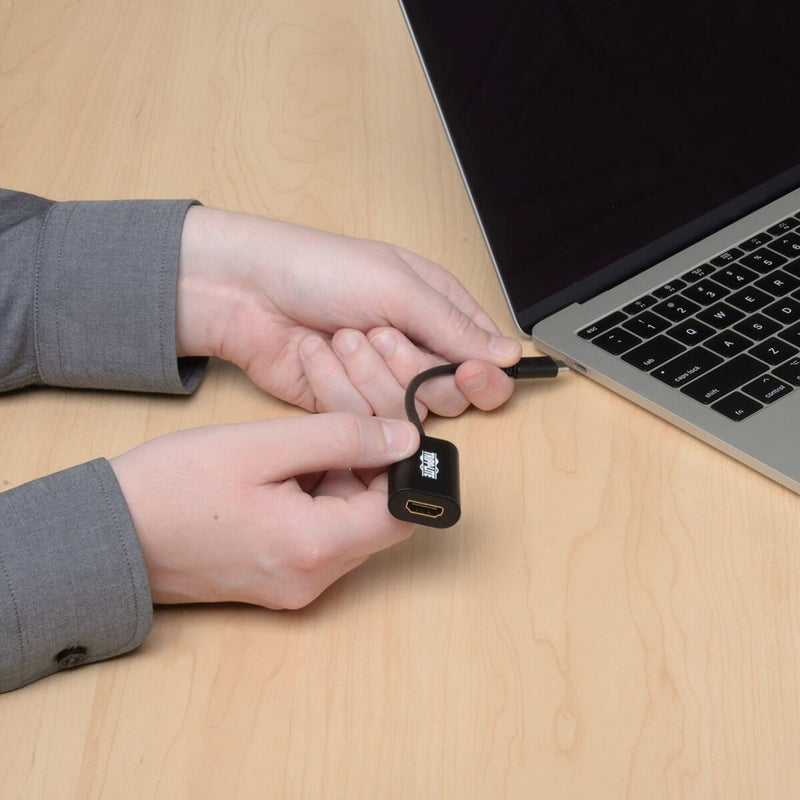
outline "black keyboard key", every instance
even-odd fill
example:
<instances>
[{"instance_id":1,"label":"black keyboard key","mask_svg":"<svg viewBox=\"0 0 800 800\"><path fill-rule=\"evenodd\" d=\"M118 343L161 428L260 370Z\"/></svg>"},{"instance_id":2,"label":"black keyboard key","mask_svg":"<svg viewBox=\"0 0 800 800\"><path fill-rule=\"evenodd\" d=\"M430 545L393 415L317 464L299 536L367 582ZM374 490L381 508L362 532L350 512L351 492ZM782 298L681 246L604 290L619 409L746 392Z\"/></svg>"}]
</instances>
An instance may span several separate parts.
<instances>
[{"instance_id":1,"label":"black keyboard key","mask_svg":"<svg viewBox=\"0 0 800 800\"><path fill-rule=\"evenodd\" d=\"M800 237L795 233L790 233L776 239L769 244L770 248L789 258L796 258L800 256Z\"/></svg>"},{"instance_id":2,"label":"black keyboard key","mask_svg":"<svg viewBox=\"0 0 800 800\"><path fill-rule=\"evenodd\" d=\"M669 330L668 334L684 344L689 346L693 346L699 344L714 333L714 329L696 320L689 320L680 323Z\"/></svg>"},{"instance_id":3,"label":"black keyboard key","mask_svg":"<svg viewBox=\"0 0 800 800\"><path fill-rule=\"evenodd\" d=\"M745 315L741 311L730 306L723 302L720 302L705 309L696 315L698 319L718 329L723 329L743 319Z\"/></svg>"},{"instance_id":4,"label":"black keyboard key","mask_svg":"<svg viewBox=\"0 0 800 800\"><path fill-rule=\"evenodd\" d=\"M767 229L767 233L773 236L780 236L794 229L800 225L800 221L792 217L786 219Z\"/></svg>"},{"instance_id":5,"label":"black keyboard key","mask_svg":"<svg viewBox=\"0 0 800 800\"><path fill-rule=\"evenodd\" d=\"M762 341L773 334L778 332L781 328L780 324L762 314L752 314L754 315L736 323L732 328L737 332L757 342Z\"/></svg>"},{"instance_id":6,"label":"black keyboard key","mask_svg":"<svg viewBox=\"0 0 800 800\"><path fill-rule=\"evenodd\" d=\"M763 313L773 318L786 325L790 325L800 321L800 301L790 298L784 298L770 305L763 309Z\"/></svg>"},{"instance_id":7,"label":"black keyboard key","mask_svg":"<svg viewBox=\"0 0 800 800\"><path fill-rule=\"evenodd\" d=\"M621 359L643 371L650 371L661 364L681 353L685 348L675 340L661 334L649 340L622 355Z\"/></svg>"},{"instance_id":8,"label":"black keyboard key","mask_svg":"<svg viewBox=\"0 0 800 800\"><path fill-rule=\"evenodd\" d=\"M731 289L738 289L750 283L758 277L758 273L738 263L736 263L716 271L714 276L714 280L719 282Z\"/></svg>"},{"instance_id":9,"label":"black keyboard key","mask_svg":"<svg viewBox=\"0 0 800 800\"><path fill-rule=\"evenodd\" d=\"M744 253L744 251L738 248L734 247L722 253L711 260L710 263L715 267L719 267L724 266L732 262L741 257Z\"/></svg>"},{"instance_id":10,"label":"black keyboard key","mask_svg":"<svg viewBox=\"0 0 800 800\"><path fill-rule=\"evenodd\" d=\"M658 302L656 298L651 295L645 295L645 296L638 298L623 308L623 311L627 314L632 315L640 313L654 305Z\"/></svg>"},{"instance_id":11,"label":"black keyboard key","mask_svg":"<svg viewBox=\"0 0 800 800\"><path fill-rule=\"evenodd\" d=\"M783 340L775 338L770 338L754 347L749 352L754 356L774 366L779 364L797 354L797 349L787 342Z\"/></svg>"},{"instance_id":12,"label":"black keyboard key","mask_svg":"<svg viewBox=\"0 0 800 800\"><path fill-rule=\"evenodd\" d=\"M621 328L614 328L594 338L592 342L613 355L620 355L640 343L642 339Z\"/></svg>"},{"instance_id":13,"label":"black keyboard key","mask_svg":"<svg viewBox=\"0 0 800 800\"><path fill-rule=\"evenodd\" d=\"M653 293L657 298L662 299L676 293L685 287L686 285L681 279L676 279L653 290Z\"/></svg>"},{"instance_id":14,"label":"black keyboard key","mask_svg":"<svg viewBox=\"0 0 800 800\"><path fill-rule=\"evenodd\" d=\"M716 269L712 264L708 263L699 265L683 275L683 279L690 283L692 283L704 277L711 275Z\"/></svg>"},{"instance_id":15,"label":"black keyboard key","mask_svg":"<svg viewBox=\"0 0 800 800\"><path fill-rule=\"evenodd\" d=\"M742 388L744 392L760 402L767 403L771 403L789 394L793 389L786 383L771 375L763 375Z\"/></svg>"},{"instance_id":16,"label":"black keyboard key","mask_svg":"<svg viewBox=\"0 0 800 800\"><path fill-rule=\"evenodd\" d=\"M746 354L741 354L701 376L692 383L680 390L702 403L709 404L718 400L730 392L767 371L767 366L763 363Z\"/></svg>"},{"instance_id":17,"label":"black keyboard key","mask_svg":"<svg viewBox=\"0 0 800 800\"><path fill-rule=\"evenodd\" d=\"M662 332L668 328L670 323L666 320L650 311L646 311L630 319L623 323L623 327L629 331L642 338L649 338L657 334Z\"/></svg>"},{"instance_id":18,"label":"black keyboard key","mask_svg":"<svg viewBox=\"0 0 800 800\"><path fill-rule=\"evenodd\" d=\"M782 339L800 347L800 323L782 331L778 334Z\"/></svg>"},{"instance_id":19,"label":"black keyboard key","mask_svg":"<svg viewBox=\"0 0 800 800\"><path fill-rule=\"evenodd\" d=\"M734 421L741 421L764 407L753 399L737 391L735 391L710 406L715 410Z\"/></svg>"},{"instance_id":20,"label":"black keyboard key","mask_svg":"<svg viewBox=\"0 0 800 800\"><path fill-rule=\"evenodd\" d=\"M758 250L759 247L763 247L772 237L765 231L760 232L744 241L739 243L739 247L743 250L747 250L748 254L751 250Z\"/></svg>"},{"instance_id":21,"label":"black keyboard key","mask_svg":"<svg viewBox=\"0 0 800 800\"><path fill-rule=\"evenodd\" d=\"M753 287L748 287L737 292L726 298L726 302L748 313L759 310L773 299L770 295L760 290Z\"/></svg>"},{"instance_id":22,"label":"black keyboard key","mask_svg":"<svg viewBox=\"0 0 800 800\"><path fill-rule=\"evenodd\" d=\"M767 232L762 232L755 235L749 239L740 243L739 247L748 252L753 251L766 245L772 238Z\"/></svg>"},{"instance_id":23,"label":"black keyboard key","mask_svg":"<svg viewBox=\"0 0 800 800\"><path fill-rule=\"evenodd\" d=\"M767 248L763 248L742 258L741 263L763 274L781 266L787 262L787 258Z\"/></svg>"},{"instance_id":24,"label":"black keyboard key","mask_svg":"<svg viewBox=\"0 0 800 800\"><path fill-rule=\"evenodd\" d=\"M688 298L698 302L703 305L710 305L720 300L729 294L729 290L709 279L702 279L702 280L690 286L683 294Z\"/></svg>"},{"instance_id":25,"label":"black keyboard key","mask_svg":"<svg viewBox=\"0 0 800 800\"><path fill-rule=\"evenodd\" d=\"M787 272L799 278L800 278L800 257L784 265L783 269Z\"/></svg>"},{"instance_id":26,"label":"black keyboard key","mask_svg":"<svg viewBox=\"0 0 800 800\"><path fill-rule=\"evenodd\" d=\"M651 372L654 377L678 389L723 362L721 357L701 347L697 347L681 355L664 365Z\"/></svg>"},{"instance_id":27,"label":"black keyboard key","mask_svg":"<svg viewBox=\"0 0 800 800\"><path fill-rule=\"evenodd\" d=\"M778 297L782 297L800 287L800 278L794 276L782 270L778 270L767 275L755 282L755 286L768 292Z\"/></svg>"},{"instance_id":28,"label":"black keyboard key","mask_svg":"<svg viewBox=\"0 0 800 800\"><path fill-rule=\"evenodd\" d=\"M627 318L625 314L620 311L618 311L596 322L584 329L578 332L579 337L586 339L591 339L599 334L604 332L619 324Z\"/></svg>"},{"instance_id":29,"label":"black keyboard key","mask_svg":"<svg viewBox=\"0 0 800 800\"><path fill-rule=\"evenodd\" d=\"M751 340L739 334L732 330L728 330L717 334L703 343L705 347L727 358L729 358L748 349L753 343Z\"/></svg>"},{"instance_id":30,"label":"black keyboard key","mask_svg":"<svg viewBox=\"0 0 800 800\"><path fill-rule=\"evenodd\" d=\"M796 387L800 386L800 357L794 357L785 364L773 370L773 374L782 380Z\"/></svg>"},{"instance_id":31,"label":"black keyboard key","mask_svg":"<svg viewBox=\"0 0 800 800\"><path fill-rule=\"evenodd\" d=\"M664 301L653 307L653 311L673 322L678 322L694 314L700 310L700 306L680 296L677 296Z\"/></svg>"}]
</instances>

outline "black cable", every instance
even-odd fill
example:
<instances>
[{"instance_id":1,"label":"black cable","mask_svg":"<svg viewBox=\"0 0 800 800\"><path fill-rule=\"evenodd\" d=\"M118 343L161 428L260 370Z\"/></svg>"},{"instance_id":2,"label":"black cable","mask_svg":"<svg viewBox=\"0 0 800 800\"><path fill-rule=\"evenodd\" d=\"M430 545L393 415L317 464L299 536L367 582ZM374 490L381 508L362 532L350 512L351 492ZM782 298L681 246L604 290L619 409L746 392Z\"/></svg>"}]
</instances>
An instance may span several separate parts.
<instances>
[{"instance_id":1,"label":"black cable","mask_svg":"<svg viewBox=\"0 0 800 800\"><path fill-rule=\"evenodd\" d=\"M421 437L424 436L424 430L417 411L415 401L416 392L421 385L428 380L435 377L448 374L454 374L460 365L459 363L447 363L430 368L420 373L408 384L405 395L405 409L408 420L414 424L418 431Z\"/></svg>"},{"instance_id":2,"label":"black cable","mask_svg":"<svg viewBox=\"0 0 800 800\"><path fill-rule=\"evenodd\" d=\"M421 447L411 456L390 466L388 508L397 519L444 529L456 523L461 516L458 449L449 441L426 436L415 405L416 392L423 382L435 377L455 373L460 364L450 363L436 366L420 373L408 385L405 396L405 408L408 419L419 430ZM554 378L567 366L547 356L523 358L516 364L503 370L514 379L536 378Z\"/></svg>"},{"instance_id":3,"label":"black cable","mask_svg":"<svg viewBox=\"0 0 800 800\"><path fill-rule=\"evenodd\" d=\"M506 374L515 379L530 379L555 378L566 366L561 362L556 361L548 356L540 357L524 357L516 364L502 369ZM405 409L408 420L414 424L421 436L425 434L416 408L415 399L416 393L420 386L428 380L438 376L454 374L461 363L448 363L433 367L420 373L411 380L407 387L405 395Z\"/></svg>"}]
</instances>

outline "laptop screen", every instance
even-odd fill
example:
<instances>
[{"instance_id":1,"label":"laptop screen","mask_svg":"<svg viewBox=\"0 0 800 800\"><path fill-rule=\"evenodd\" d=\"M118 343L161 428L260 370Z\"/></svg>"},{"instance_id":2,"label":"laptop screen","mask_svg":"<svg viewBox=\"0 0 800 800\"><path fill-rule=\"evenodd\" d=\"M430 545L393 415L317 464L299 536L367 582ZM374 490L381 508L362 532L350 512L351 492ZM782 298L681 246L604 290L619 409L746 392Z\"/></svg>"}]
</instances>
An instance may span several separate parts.
<instances>
[{"instance_id":1,"label":"laptop screen","mask_svg":"<svg viewBox=\"0 0 800 800\"><path fill-rule=\"evenodd\" d=\"M651 3L634 0L401 0L512 309L522 329L529 330L538 319L575 300L579 301L661 259L800 183L800 45L800 4L794 0L678 0Z\"/></svg>"}]
</instances>

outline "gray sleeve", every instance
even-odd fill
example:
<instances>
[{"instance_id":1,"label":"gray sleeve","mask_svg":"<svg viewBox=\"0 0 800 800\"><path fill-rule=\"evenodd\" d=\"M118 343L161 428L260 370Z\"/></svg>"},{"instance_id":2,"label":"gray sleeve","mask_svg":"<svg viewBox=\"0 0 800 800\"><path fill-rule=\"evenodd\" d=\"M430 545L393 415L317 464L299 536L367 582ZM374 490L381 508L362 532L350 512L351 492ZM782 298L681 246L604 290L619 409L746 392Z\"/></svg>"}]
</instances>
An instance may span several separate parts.
<instances>
[{"instance_id":1,"label":"gray sleeve","mask_svg":"<svg viewBox=\"0 0 800 800\"><path fill-rule=\"evenodd\" d=\"M135 648L146 636L152 624L152 606L146 569L131 518L109 462L101 459L32 482L0 494L0 692L14 689L59 670L115 656Z\"/></svg>"},{"instance_id":2,"label":"gray sleeve","mask_svg":"<svg viewBox=\"0 0 800 800\"><path fill-rule=\"evenodd\" d=\"M30 195L0 190L0 392L33 384L181 393L193 391L201 377L206 359L177 359L175 335L176 280L181 230L189 201L141 201L57 203ZM7 691L64 668L113 656L137 647L151 626L152 606L144 560L123 495L107 462L99 460L50 476L0 494L0 691Z\"/></svg>"},{"instance_id":3,"label":"gray sleeve","mask_svg":"<svg viewBox=\"0 0 800 800\"><path fill-rule=\"evenodd\" d=\"M187 393L195 390L207 359L176 359L175 331L177 266L183 220L191 201L57 202L0 189L0 343L0 392L35 383L69 387L118 389L147 392Z\"/></svg>"}]
</instances>

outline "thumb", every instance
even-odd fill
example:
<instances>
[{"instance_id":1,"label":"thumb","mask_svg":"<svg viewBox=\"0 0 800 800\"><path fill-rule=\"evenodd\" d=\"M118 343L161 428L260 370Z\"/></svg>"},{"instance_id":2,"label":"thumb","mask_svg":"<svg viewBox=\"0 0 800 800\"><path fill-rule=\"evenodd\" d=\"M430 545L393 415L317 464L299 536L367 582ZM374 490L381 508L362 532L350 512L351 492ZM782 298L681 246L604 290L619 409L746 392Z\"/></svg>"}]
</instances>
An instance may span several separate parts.
<instances>
[{"instance_id":1,"label":"thumb","mask_svg":"<svg viewBox=\"0 0 800 800\"><path fill-rule=\"evenodd\" d=\"M324 413L309 416L285 419L276 427L274 419L265 430L264 446L278 456L270 459L271 480L283 479L312 472L346 468L366 468L383 467L412 455L419 446L419 434L414 425L409 422L344 413Z\"/></svg>"}]
</instances>

